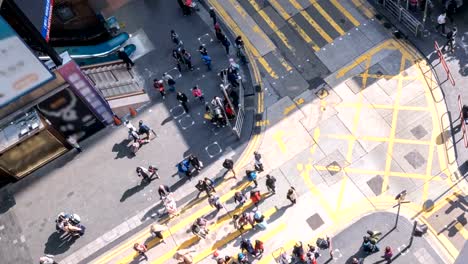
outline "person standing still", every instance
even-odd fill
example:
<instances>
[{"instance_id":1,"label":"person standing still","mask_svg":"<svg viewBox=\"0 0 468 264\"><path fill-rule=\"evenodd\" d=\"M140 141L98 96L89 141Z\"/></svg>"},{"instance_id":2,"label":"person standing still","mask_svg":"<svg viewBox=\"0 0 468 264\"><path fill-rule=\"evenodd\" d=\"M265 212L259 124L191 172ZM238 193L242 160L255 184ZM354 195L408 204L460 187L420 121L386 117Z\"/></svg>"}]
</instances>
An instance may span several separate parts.
<instances>
[{"instance_id":1,"label":"person standing still","mask_svg":"<svg viewBox=\"0 0 468 264\"><path fill-rule=\"evenodd\" d=\"M81 147L78 143L76 136L77 135L72 135L67 138L67 142L74 148L76 149L78 153L81 153L82 151Z\"/></svg>"},{"instance_id":2,"label":"person standing still","mask_svg":"<svg viewBox=\"0 0 468 264\"><path fill-rule=\"evenodd\" d=\"M231 44L226 36L223 36L225 37L221 40L221 44L225 47L226 53L227 54L229 54L229 48Z\"/></svg>"},{"instance_id":3,"label":"person standing still","mask_svg":"<svg viewBox=\"0 0 468 264\"><path fill-rule=\"evenodd\" d=\"M154 79L153 82L153 87L157 90L158 90L162 97L162 99L165 99L165 95L166 95L165 89L163 81L158 79Z\"/></svg>"},{"instance_id":4,"label":"person standing still","mask_svg":"<svg viewBox=\"0 0 468 264\"><path fill-rule=\"evenodd\" d=\"M287 193L287 198L290 202L291 200L292 205L296 204L297 199L297 195L294 187L291 186Z\"/></svg>"},{"instance_id":5,"label":"person standing still","mask_svg":"<svg viewBox=\"0 0 468 264\"><path fill-rule=\"evenodd\" d=\"M274 194L277 192L275 192L276 184L276 179L275 177L268 174L266 176L266 184L268 191Z\"/></svg>"},{"instance_id":6,"label":"person standing still","mask_svg":"<svg viewBox=\"0 0 468 264\"><path fill-rule=\"evenodd\" d=\"M447 41L443 47L442 46L442 51L444 51L448 45L449 49L449 50L452 54L454 51L454 45L455 37L457 34L457 28L455 27L453 27L452 30L449 31L446 36Z\"/></svg>"},{"instance_id":7,"label":"person standing still","mask_svg":"<svg viewBox=\"0 0 468 264\"><path fill-rule=\"evenodd\" d=\"M175 92L175 85L176 83L173 77L170 75L166 73L163 73L162 78L163 81L169 86L169 90L173 92L174 90Z\"/></svg>"},{"instance_id":8,"label":"person standing still","mask_svg":"<svg viewBox=\"0 0 468 264\"><path fill-rule=\"evenodd\" d=\"M177 94L176 98L180 103L184 109L187 114L189 111L188 104L187 106L188 101L188 97L182 92L177 92Z\"/></svg>"},{"instance_id":9,"label":"person standing still","mask_svg":"<svg viewBox=\"0 0 468 264\"><path fill-rule=\"evenodd\" d=\"M181 50L182 56L183 58L185 63L190 70L191 71L193 71L194 70L191 59L192 58L190 53L184 49Z\"/></svg>"},{"instance_id":10,"label":"person standing still","mask_svg":"<svg viewBox=\"0 0 468 264\"><path fill-rule=\"evenodd\" d=\"M212 70L212 60L210 56L208 55L202 55L202 59L204 63L207 67L207 70L210 71Z\"/></svg>"},{"instance_id":11,"label":"person standing still","mask_svg":"<svg viewBox=\"0 0 468 264\"><path fill-rule=\"evenodd\" d=\"M436 31L439 31L439 28L441 28L441 33L444 34L445 34L446 17L446 13L443 13L439 15L437 19L437 23L438 23L436 27Z\"/></svg>"},{"instance_id":12,"label":"person standing still","mask_svg":"<svg viewBox=\"0 0 468 264\"><path fill-rule=\"evenodd\" d=\"M246 176L249 181L254 183L254 187L256 188L258 187L258 183L256 179L257 179L257 174L255 170L253 171L247 170L246 172Z\"/></svg>"},{"instance_id":13,"label":"person standing still","mask_svg":"<svg viewBox=\"0 0 468 264\"><path fill-rule=\"evenodd\" d=\"M128 55L125 51L124 48L121 48L118 52L118 57L126 64L127 70L129 70L134 66L134 62L130 59Z\"/></svg>"},{"instance_id":14,"label":"person standing still","mask_svg":"<svg viewBox=\"0 0 468 264\"><path fill-rule=\"evenodd\" d=\"M215 12L213 7L210 7L209 10L209 14L213 21L213 24L216 24L217 22L217 16Z\"/></svg>"}]
</instances>

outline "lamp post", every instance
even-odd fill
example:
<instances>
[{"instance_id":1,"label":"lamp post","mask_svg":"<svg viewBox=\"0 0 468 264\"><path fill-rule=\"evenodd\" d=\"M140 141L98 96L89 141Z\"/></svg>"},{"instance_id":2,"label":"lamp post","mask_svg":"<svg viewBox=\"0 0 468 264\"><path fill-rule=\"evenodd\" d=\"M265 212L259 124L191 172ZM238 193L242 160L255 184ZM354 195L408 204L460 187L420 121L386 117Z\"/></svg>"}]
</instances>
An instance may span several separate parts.
<instances>
[{"instance_id":1,"label":"lamp post","mask_svg":"<svg viewBox=\"0 0 468 264\"><path fill-rule=\"evenodd\" d=\"M405 201L406 196L408 191L404 190L398 194L395 198L395 199L397 202L397 204L393 206L393 208L398 207L397 211L396 222L395 220L395 225L394 227L396 228L398 224L400 212L401 204L408 203L409 203L409 201Z\"/></svg>"}]
</instances>

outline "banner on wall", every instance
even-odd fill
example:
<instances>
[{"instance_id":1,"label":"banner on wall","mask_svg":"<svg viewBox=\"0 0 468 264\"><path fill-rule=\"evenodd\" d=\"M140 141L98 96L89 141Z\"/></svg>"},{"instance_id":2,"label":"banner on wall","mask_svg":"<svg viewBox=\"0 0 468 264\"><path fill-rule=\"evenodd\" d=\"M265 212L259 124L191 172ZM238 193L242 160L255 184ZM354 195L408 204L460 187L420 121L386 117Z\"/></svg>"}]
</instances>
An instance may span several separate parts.
<instances>
[{"instance_id":1,"label":"banner on wall","mask_svg":"<svg viewBox=\"0 0 468 264\"><path fill-rule=\"evenodd\" d=\"M63 78L67 81L70 86L70 89L82 99L95 114L102 123L108 125L113 123L113 113L107 101L103 97L96 89L82 72L78 65L72 60L59 67L57 70Z\"/></svg>"}]
</instances>

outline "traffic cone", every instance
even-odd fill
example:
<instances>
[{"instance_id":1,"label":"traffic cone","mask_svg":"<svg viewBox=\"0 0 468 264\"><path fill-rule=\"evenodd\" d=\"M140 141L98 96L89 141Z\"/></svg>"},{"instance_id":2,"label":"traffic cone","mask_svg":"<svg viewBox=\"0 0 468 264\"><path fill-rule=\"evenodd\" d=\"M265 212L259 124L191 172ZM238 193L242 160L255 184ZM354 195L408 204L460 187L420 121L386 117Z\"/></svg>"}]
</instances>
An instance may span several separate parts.
<instances>
[{"instance_id":1,"label":"traffic cone","mask_svg":"<svg viewBox=\"0 0 468 264\"><path fill-rule=\"evenodd\" d=\"M134 117L137 115L137 111L132 107L129 107L129 111L131 116Z\"/></svg>"},{"instance_id":2,"label":"traffic cone","mask_svg":"<svg viewBox=\"0 0 468 264\"><path fill-rule=\"evenodd\" d=\"M113 118L114 122L115 125L118 126L122 124L122 122L118 116L114 114Z\"/></svg>"},{"instance_id":3,"label":"traffic cone","mask_svg":"<svg viewBox=\"0 0 468 264\"><path fill-rule=\"evenodd\" d=\"M217 250L216 249L213 253L213 257L216 258L220 255L219 254Z\"/></svg>"}]
</instances>

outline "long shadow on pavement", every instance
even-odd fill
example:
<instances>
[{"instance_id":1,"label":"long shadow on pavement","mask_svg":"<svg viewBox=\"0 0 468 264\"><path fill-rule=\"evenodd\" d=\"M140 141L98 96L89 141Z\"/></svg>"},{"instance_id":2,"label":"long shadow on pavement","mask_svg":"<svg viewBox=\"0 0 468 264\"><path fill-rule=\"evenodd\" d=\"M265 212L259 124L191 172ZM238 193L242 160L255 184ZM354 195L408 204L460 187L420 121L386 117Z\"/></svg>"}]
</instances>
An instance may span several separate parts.
<instances>
[{"instance_id":1,"label":"long shadow on pavement","mask_svg":"<svg viewBox=\"0 0 468 264\"><path fill-rule=\"evenodd\" d=\"M150 182L145 180L142 180L139 184L131 188L126 190L122 195L120 202L123 202L128 198L137 193L141 191L147 186L151 183Z\"/></svg>"},{"instance_id":2,"label":"long shadow on pavement","mask_svg":"<svg viewBox=\"0 0 468 264\"><path fill-rule=\"evenodd\" d=\"M49 237L46 243L45 242L44 254L48 254L55 255L61 254L65 252L70 248L73 243L75 243L78 238L76 237L72 237L68 240L69 239L61 239L61 233L55 232L49 236Z\"/></svg>"}]
</instances>

